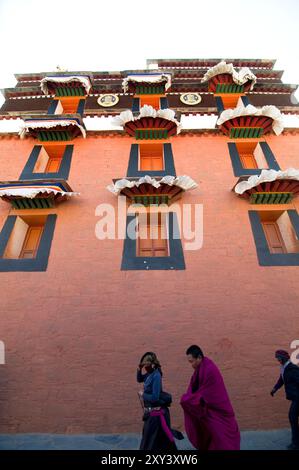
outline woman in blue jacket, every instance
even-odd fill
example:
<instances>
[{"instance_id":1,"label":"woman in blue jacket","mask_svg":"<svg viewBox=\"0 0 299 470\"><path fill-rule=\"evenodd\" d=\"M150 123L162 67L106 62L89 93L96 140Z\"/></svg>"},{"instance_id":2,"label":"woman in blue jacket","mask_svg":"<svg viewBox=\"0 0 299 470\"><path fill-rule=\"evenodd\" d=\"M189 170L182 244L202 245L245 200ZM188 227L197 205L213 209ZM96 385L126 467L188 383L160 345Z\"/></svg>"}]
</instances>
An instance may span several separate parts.
<instances>
[{"instance_id":1,"label":"woman in blue jacket","mask_svg":"<svg viewBox=\"0 0 299 470\"><path fill-rule=\"evenodd\" d=\"M144 408L144 414L143 419L144 423L141 442L140 446L140 450L162 451L172 451L177 450L170 424L170 419L169 408L171 401L171 396L162 390L162 369L157 357L154 352L147 352L141 358L137 372L137 381L144 384L144 390L139 392L139 396L143 400ZM144 374L141 372L145 370Z\"/></svg>"}]
</instances>

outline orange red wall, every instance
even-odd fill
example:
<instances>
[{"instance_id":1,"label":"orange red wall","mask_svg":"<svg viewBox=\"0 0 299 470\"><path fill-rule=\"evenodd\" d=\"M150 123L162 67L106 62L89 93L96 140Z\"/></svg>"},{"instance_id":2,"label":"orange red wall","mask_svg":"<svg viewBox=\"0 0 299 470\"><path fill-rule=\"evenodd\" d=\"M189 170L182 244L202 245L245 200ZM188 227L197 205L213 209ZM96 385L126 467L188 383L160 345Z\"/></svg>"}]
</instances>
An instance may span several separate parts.
<instances>
[{"instance_id":1,"label":"orange red wall","mask_svg":"<svg viewBox=\"0 0 299 470\"><path fill-rule=\"evenodd\" d=\"M142 426L135 374L139 359L145 351L152 350L158 354L164 370L164 388L173 394L172 421L176 427L183 429L183 414L178 402L188 383L192 370L186 360L185 351L190 344L197 343L218 365L223 374L241 429L270 429L287 427L287 403L282 392L273 399L269 392L279 376L279 368L274 358L274 351L279 348L288 349L292 340L299 339L298 303L299 299L298 283L299 267L259 267L247 210L255 208L231 192L235 182L225 136L209 134L179 136L171 139L177 175L187 174L199 183L199 188L183 195L182 203L203 204L204 218L204 232L203 247L196 251L185 251L186 271L120 271L123 240L98 240L95 235L95 208L103 202L115 205L117 200L106 188L112 179L126 176L131 138L123 136L103 137L95 135L76 139L68 183L82 195L59 205L53 212L58 214L47 272L0 272L0 338L6 345L6 365L0 367L0 433L30 432L65 433L121 433L139 431ZM17 137L1 138L0 153L0 173L2 181L17 180L36 142L30 138L20 141ZM282 169L299 166L299 132L278 137L272 136L266 138ZM10 204L0 201L0 230L10 212ZM289 208L299 209L299 204L296 200Z\"/></svg>"}]
</instances>

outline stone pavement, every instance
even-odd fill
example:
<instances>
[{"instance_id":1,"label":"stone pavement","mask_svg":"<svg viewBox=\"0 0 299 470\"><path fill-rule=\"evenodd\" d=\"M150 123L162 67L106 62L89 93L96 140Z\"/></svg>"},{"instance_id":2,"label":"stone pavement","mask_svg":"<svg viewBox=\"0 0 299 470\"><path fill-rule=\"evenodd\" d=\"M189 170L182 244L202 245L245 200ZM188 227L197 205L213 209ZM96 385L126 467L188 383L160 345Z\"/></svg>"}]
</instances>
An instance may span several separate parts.
<instances>
[{"instance_id":1,"label":"stone pavement","mask_svg":"<svg viewBox=\"0 0 299 470\"><path fill-rule=\"evenodd\" d=\"M140 434L135 434L85 434L81 435L63 434L0 434L0 450L133 450L138 449L140 440ZM284 428L283 430L263 431L246 431L242 432L241 445L241 450L284 450L291 440L290 430ZM186 437L183 441L176 441L177 445L180 450L189 450L194 449Z\"/></svg>"}]
</instances>

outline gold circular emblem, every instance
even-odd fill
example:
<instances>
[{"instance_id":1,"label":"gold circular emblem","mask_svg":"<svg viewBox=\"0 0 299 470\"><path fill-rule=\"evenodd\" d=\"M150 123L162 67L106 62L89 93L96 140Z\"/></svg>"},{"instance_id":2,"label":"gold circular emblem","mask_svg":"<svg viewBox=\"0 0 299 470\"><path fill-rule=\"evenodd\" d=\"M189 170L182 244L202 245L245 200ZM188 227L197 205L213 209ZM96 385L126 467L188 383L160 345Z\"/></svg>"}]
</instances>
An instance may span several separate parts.
<instances>
[{"instance_id":1,"label":"gold circular emblem","mask_svg":"<svg viewBox=\"0 0 299 470\"><path fill-rule=\"evenodd\" d=\"M200 103L202 99L199 93L185 93L180 95L180 101L187 105L195 105Z\"/></svg>"},{"instance_id":2,"label":"gold circular emblem","mask_svg":"<svg viewBox=\"0 0 299 470\"><path fill-rule=\"evenodd\" d=\"M100 95L97 101L100 106L105 107L111 107L117 104L119 100L119 97L115 94L104 94Z\"/></svg>"}]
</instances>

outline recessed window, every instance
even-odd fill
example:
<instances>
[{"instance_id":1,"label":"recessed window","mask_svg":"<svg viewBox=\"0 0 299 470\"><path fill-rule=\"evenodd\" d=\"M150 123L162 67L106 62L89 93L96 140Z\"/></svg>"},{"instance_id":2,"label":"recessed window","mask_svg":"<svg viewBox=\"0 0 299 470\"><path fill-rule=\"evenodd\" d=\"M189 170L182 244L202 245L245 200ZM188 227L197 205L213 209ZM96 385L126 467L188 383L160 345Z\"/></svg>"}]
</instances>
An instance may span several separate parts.
<instances>
[{"instance_id":1,"label":"recessed window","mask_svg":"<svg viewBox=\"0 0 299 470\"><path fill-rule=\"evenodd\" d=\"M261 222L263 228L270 252L273 253L299 253L299 244L292 224L287 211L278 211L259 211Z\"/></svg>"},{"instance_id":2,"label":"recessed window","mask_svg":"<svg viewBox=\"0 0 299 470\"><path fill-rule=\"evenodd\" d=\"M0 233L0 272L35 271L46 271L57 217L56 214L39 214L33 215L18 215L8 216Z\"/></svg>"},{"instance_id":3,"label":"recessed window","mask_svg":"<svg viewBox=\"0 0 299 470\"><path fill-rule=\"evenodd\" d=\"M37 253L44 228L45 223L47 216L17 216L14 226L9 238L3 257L7 259L29 259L36 258Z\"/></svg>"},{"instance_id":4,"label":"recessed window","mask_svg":"<svg viewBox=\"0 0 299 470\"><path fill-rule=\"evenodd\" d=\"M137 252L137 256L144 257L167 257L169 252L168 247L166 219L166 214L157 212L159 213L154 213L140 214L138 217L138 229Z\"/></svg>"},{"instance_id":5,"label":"recessed window","mask_svg":"<svg viewBox=\"0 0 299 470\"><path fill-rule=\"evenodd\" d=\"M47 146L42 146L40 152L33 170L33 173L55 173L59 171L64 153L66 149L66 145L51 145Z\"/></svg>"},{"instance_id":6,"label":"recessed window","mask_svg":"<svg viewBox=\"0 0 299 470\"><path fill-rule=\"evenodd\" d=\"M46 175L52 178L57 178L67 180L70 171L73 149L73 145L64 145L57 143L53 143L49 144L35 146L34 147L22 172L19 179L24 180L39 179L43 179Z\"/></svg>"},{"instance_id":7,"label":"recessed window","mask_svg":"<svg viewBox=\"0 0 299 470\"><path fill-rule=\"evenodd\" d=\"M57 101L57 105L55 110L55 114L73 114L77 113L79 102L81 98L67 97L56 100Z\"/></svg>"},{"instance_id":8,"label":"recessed window","mask_svg":"<svg viewBox=\"0 0 299 470\"><path fill-rule=\"evenodd\" d=\"M286 210L288 211L281 210L249 211L249 216L257 252L258 259L261 266L299 266L299 216L296 210Z\"/></svg>"},{"instance_id":9,"label":"recessed window","mask_svg":"<svg viewBox=\"0 0 299 470\"><path fill-rule=\"evenodd\" d=\"M124 241L124 246L121 269L126 270L180 270L185 269L184 257L180 235L179 227L176 212L170 212L169 213L159 212L153 213L151 210L149 213L140 213L137 215L127 215L127 226L126 237Z\"/></svg>"},{"instance_id":10,"label":"recessed window","mask_svg":"<svg viewBox=\"0 0 299 470\"><path fill-rule=\"evenodd\" d=\"M234 173L235 176L242 176L260 174L262 169L273 169L277 171L281 169L268 144L263 141L248 139L238 141L228 143L229 152Z\"/></svg>"},{"instance_id":11,"label":"recessed window","mask_svg":"<svg viewBox=\"0 0 299 470\"><path fill-rule=\"evenodd\" d=\"M139 171L163 171L164 167L163 144L140 144L139 149Z\"/></svg>"},{"instance_id":12,"label":"recessed window","mask_svg":"<svg viewBox=\"0 0 299 470\"><path fill-rule=\"evenodd\" d=\"M269 167L259 143L260 142L256 142L247 141L243 142L236 142L236 145L242 165L244 169L254 169L258 168L263 169L268 169Z\"/></svg>"},{"instance_id":13,"label":"recessed window","mask_svg":"<svg viewBox=\"0 0 299 470\"><path fill-rule=\"evenodd\" d=\"M140 108L145 105L149 105L153 107L155 109L160 109L160 96L158 95L141 95L139 96L140 102Z\"/></svg>"}]
</instances>

